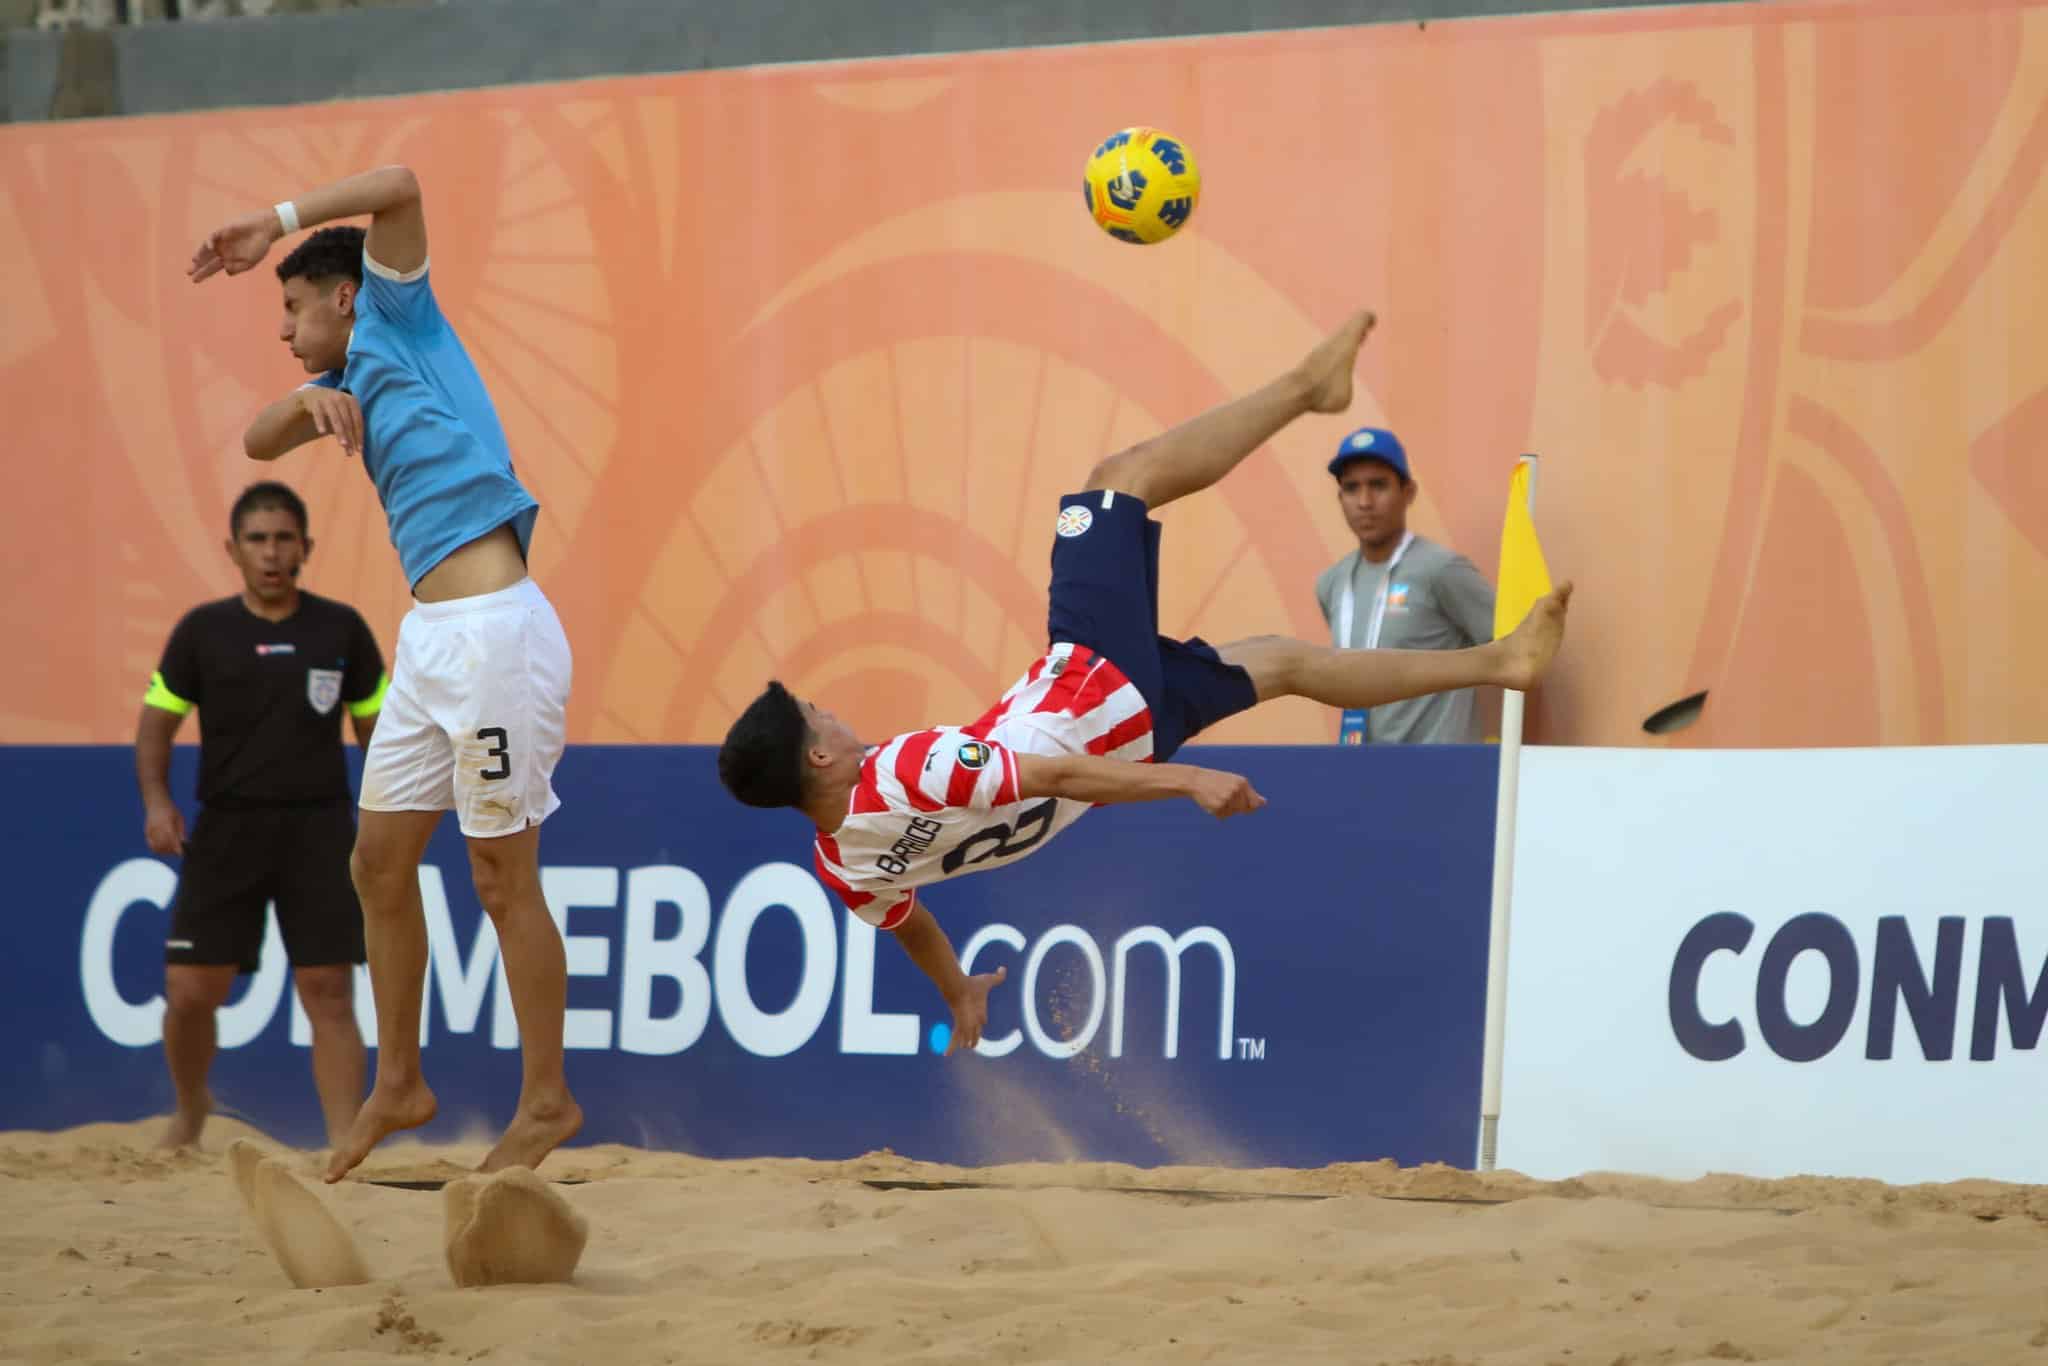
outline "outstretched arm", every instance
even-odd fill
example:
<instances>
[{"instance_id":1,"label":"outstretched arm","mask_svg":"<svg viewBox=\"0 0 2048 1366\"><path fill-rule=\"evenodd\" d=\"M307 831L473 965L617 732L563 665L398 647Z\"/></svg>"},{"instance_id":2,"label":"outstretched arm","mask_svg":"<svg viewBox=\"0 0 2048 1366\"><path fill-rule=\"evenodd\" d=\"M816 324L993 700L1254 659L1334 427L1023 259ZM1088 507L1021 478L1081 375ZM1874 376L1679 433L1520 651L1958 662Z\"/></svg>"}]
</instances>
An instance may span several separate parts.
<instances>
[{"instance_id":1,"label":"outstretched arm","mask_svg":"<svg viewBox=\"0 0 2048 1366\"><path fill-rule=\"evenodd\" d=\"M1019 753L1015 756L1021 798L1051 796L1094 804L1107 804L1187 797L1219 819L1259 809L1265 802L1244 776L1182 764L1149 764L1087 756L1046 757Z\"/></svg>"},{"instance_id":2,"label":"outstretched arm","mask_svg":"<svg viewBox=\"0 0 2048 1366\"><path fill-rule=\"evenodd\" d=\"M218 273L240 274L261 263L271 246L293 228L308 229L333 220L368 215L372 218L365 250L378 263L404 275L420 268L427 260L427 237L420 185L410 168L391 166L361 174L315 189L273 208L246 215L210 233L195 253L187 273L195 283Z\"/></svg>"},{"instance_id":3,"label":"outstretched arm","mask_svg":"<svg viewBox=\"0 0 2048 1366\"><path fill-rule=\"evenodd\" d=\"M945 933L920 902L893 932L911 960L934 982L953 1014L953 1029L946 1051L948 1055L960 1048L972 1048L978 1043L987 1018L987 998L990 990L1006 978L1006 969L999 967L992 973L966 976Z\"/></svg>"}]
</instances>

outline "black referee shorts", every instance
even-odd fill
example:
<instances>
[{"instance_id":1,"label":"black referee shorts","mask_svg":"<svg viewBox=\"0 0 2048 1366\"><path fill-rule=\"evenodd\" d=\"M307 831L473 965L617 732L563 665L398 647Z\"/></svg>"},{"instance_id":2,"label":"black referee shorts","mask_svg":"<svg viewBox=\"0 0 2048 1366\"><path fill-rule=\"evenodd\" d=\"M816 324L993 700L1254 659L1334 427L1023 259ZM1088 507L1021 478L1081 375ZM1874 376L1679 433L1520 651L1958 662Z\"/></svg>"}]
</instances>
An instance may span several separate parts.
<instances>
[{"instance_id":1,"label":"black referee shorts","mask_svg":"<svg viewBox=\"0 0 2048 1366\"><path fill-rule=\"evenodd\" d=\"M363 921L348 868L356 830L351 806L341 803L327 806L232 810L203 808L190 834L173 905L165 958L169 964L235 965L241 973L254 973L259 963L267 906L274 901L289 961L296 967L364 963Z\"/></svg>"}]
</instances>

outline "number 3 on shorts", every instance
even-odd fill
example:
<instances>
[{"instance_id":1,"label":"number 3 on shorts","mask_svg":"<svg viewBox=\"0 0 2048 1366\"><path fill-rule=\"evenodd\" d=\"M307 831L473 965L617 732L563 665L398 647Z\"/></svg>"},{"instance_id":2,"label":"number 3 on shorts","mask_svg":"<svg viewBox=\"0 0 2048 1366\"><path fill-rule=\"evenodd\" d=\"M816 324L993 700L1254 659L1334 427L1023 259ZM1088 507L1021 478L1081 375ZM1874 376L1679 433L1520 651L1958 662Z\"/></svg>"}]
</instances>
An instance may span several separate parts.
<instances>
[{"instance_id":1,"label":"number 3 on shorts","mask_svg":"<svg viewBox=\"0 0 2048 1366\"><path fill-rule=\"evenodd\" d=\"M479 776L486 780L504 780L511 776L507 731L501 727L486 727L478 730L475 735L479 741L493 741L493 747L487 751L488 757L498 760L496 768L479 769Z\"/></svg>"}]
</instances>

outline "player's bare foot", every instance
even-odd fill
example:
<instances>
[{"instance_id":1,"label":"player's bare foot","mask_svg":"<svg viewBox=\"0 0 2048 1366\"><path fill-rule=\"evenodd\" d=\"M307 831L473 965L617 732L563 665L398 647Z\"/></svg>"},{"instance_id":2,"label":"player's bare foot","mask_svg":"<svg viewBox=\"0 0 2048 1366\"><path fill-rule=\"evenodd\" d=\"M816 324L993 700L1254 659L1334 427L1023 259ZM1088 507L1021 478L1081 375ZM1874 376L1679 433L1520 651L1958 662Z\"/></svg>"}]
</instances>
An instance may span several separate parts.
<instances>
[{"instance_id":1,"label":"player's bare foot","mask_svg":"<svg viewBox=\"0 0 2048 1366\"><path fill-rule=\"evenodd\" d=\"M1338 329L1320 343L1301 363L1298 371L1308 387L1306 403L1309 412L1337 413L1349 407L1353 394L1353 373L1358 351L1376 323L1376 315L1367 309L1353 315Z\"/></svg>"},{"instance_id":2,"label":"player's bare foot","mask_svg":"<svg viewBox=\"0 0 2048 1366\"><path fill-rule=\"evenodd\" d=\"M583 1122L583 1114L579 1106L564 1091L559 1097L530 1103L522 1099L520 1109L499 1140L477 1169L481 1172L490 1173L516 1167L537 1168L546 1156L579 1132Z\"/></svg>"},{"instance_id":3,"label":"player's bare foot","mask_svg":"<svg viewBox=\"0 0 2048 1366\"><path fill-rule=\"evenodd\" d=\"M406 1085L388 1085L380 1081L357 1113L344 1142L334 1148L324 1174L326 1183L338 1182L360 1163L377 1144L392 1133L421 1126L432 1120L437 1112L437 1101L423 1080L416 1079Z\"/></svg>"},{"instance_id":4,"label":"player's bare foot","mask_svg":"<svg viewBox=\"0 0 2048 1366\"><path fill-rule=\"evenodd\" d=\"M165 1151L197 1147L201 1133L212 1108L212 1098L208 1093L195 1108L179 1107L155 1146L159 1151Z\"/></svg>"},{"instance_id":5,"label":"player's bare foot","mask_svg":"<svg viewBox=\"0 0 2048 1366\"><path fill-rule=\"evenodd\" d=\"M1500 686L1517 691L1527 691L1540 681L1548 670L1562 642L1572 585L1569 581L1557 585L1552 592L1537 601L1521 624L1500 642L1502 649Z\"/></svg>"}]
</instances>

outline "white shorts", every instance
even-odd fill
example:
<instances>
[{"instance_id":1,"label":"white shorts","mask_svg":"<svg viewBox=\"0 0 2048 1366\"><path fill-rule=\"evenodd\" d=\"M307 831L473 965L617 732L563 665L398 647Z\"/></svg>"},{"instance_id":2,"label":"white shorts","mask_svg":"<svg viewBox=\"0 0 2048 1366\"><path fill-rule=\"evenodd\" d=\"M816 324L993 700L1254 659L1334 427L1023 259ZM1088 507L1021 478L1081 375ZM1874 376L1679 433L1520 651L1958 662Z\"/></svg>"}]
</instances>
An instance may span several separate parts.
<instances>
[{"instance_id":1,"label":"white shorts","mask_svg":"<svg viewBox=\"0 0 2048 1366\"><path fill-rule=\"evenodd\" d=\"M565 713L572 677L572 652L555 610L531 578L494 593L412 607L401 624L391 683L365 759L359 806L370 811L455 810L464 836L501 837L540 823L560 805L550 780L565 744Z\"/></svg>"}]
</instances>

